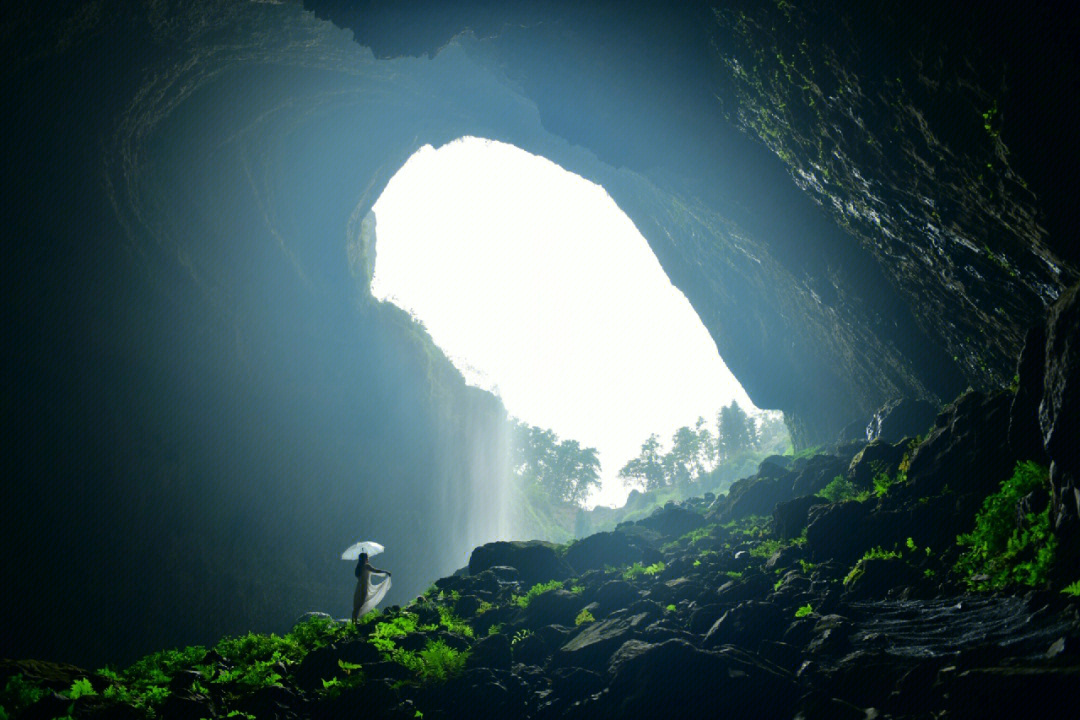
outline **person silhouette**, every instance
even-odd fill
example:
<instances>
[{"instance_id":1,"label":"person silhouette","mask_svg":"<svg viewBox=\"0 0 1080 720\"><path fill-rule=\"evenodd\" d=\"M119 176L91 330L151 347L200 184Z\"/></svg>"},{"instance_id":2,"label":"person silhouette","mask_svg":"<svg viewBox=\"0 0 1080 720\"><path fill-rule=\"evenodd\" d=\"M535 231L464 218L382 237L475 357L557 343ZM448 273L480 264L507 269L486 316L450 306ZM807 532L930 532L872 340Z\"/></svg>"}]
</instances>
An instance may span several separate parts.
<instances>
[{"instance_id":1,"label":"person silhouette","mask_svg":"<svg viewBox=\"0 0 1080 720\"><path fill-rule=\"evenodd\" d=\"M368 553L360 553L354 573L357 578L357 585L354 594L351 622L355 623L357 618L373 608L382 598L388 589L391 573L374 567L368 563ZM371 595L371 585L370 581L372 573L384 575L389 579L378 585L375 593Z\"/></svg>"}]
</instances>

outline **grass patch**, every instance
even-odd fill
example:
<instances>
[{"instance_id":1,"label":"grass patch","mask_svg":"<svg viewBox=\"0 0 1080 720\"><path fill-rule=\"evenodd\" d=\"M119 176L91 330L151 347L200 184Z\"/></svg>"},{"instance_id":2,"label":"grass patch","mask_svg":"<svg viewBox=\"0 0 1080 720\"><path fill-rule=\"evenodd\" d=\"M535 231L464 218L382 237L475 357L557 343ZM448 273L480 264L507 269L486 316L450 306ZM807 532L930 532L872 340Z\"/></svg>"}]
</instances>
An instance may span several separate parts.
<instances>
[{"instance_id":1,"label":"grass patch","mask_svg":"<svg viewBox=\"0 0 1080 720\"><path fill-rule=\"evenodd\" d=\"M953 568L973 590L992 590L1014 585L1038 586L1047 581L1055 553L1057 541L1050 528L1049 505L1039 513L1027 513L1024 528L1016 527L1016 509L1019 501L1032 492L1049 486L1048 469L1033 462L1017 463L1012 476L1003 482L999 490L986 498L975 520L975 528L969 533L958 536L957 543L966 549Z\"/></svg>"}]
</instances>

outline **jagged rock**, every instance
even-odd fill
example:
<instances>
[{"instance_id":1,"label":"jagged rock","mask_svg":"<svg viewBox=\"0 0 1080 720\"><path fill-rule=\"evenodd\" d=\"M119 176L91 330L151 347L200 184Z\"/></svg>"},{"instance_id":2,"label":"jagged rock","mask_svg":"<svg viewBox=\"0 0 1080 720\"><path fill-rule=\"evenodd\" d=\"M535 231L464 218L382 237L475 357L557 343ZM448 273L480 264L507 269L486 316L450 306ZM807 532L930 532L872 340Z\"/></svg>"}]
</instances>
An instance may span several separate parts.
<instances>
[{"instance_id":1,"label":"jagged rock","mask_svg":"<svg viewBox=\"0 0 1080 720\"><path fill-rule=\"evenodd\" d=\"M806 652L810 654L821 654L833 656L838 656L850 647L850 637L852 630L851 622L845 617L834 614L821 616L814 626L814 636L807 646Z\"/></svg>"},{"instance_id":2,"label":"jagged rock","mask_svg":"<svg viewBox=\"0 0 1080 720\"><path fill-rule=\"evenodd\" d=\"M640 597L638 589L628 582L621 580L612 580L601 586L596 594L595 599L603 613L607 614L618 608L623 608L628 606Z\"/></svg>"},{"instance_id":3,"label":"jagged rock","mask_svg":"<svg viewBox=\"0 0 1080 720\"><path fill-rule=\"evenodd\" d=\"M1051 309L1047 322L1045 368L1042 399L1039 406L1039 420L1046 452L1066 475L1080 478L1080 445L1076 440L1080 435L1080 284L1065 291Z\"/></svg>"},{"instance_id":4,"label":"jagged rock","mask_svg":"<svg viewBox=\"0 0 1080 720\"><path fill-rule=\"evenodd\" d=\"M350 663L357 663L365 666L370 663L380 662L382 658L377 649L366 641L356 641L319 648L310 652L302 659L293 675L294 682L302 689L308 692L322 688L322 679L331 680L344 674L338 663L339 660Z\"/></svg>"},{"instance_id":5,"label":"jagged rock","mask_svg":"<svg viewBox=\"0 0 1080 720\"><path fill-rule=\"evenodd\" d=\"M924 434L934 421L938 409L928 401L905 398L887 403L878 410L867 427L867 442L878 440L887 443L896 443L906 437L915 437Z\"/></svg>"},{"instance_id":6,"label":"jagged rock","mask_svg":"<svg viewBox=\"0 0 1080 720\"><path fill-rule=\"evenodd\" d=\"M792 458L788 456L775 454L765 457L759 464L759 475L769 467L775 467L784 470L790 469L792 462Z\"/></svg>"},{"instance_id":7,"label":"jagged rock","mask_svg":"<svg viewBox=\"0 0 1080 720\"><path fill-rule=\"evenodd\" d=\"M950 717L973 718L1014 718L1030 715L1036 707L1046 712L1052 709L1071 715L1070 703L1080 682L1080 667L1053 668L1020 666L1016 667L990 667L970 669L943 678L945 704Z\"/></svg>"},{"instance_id":8,"label":"jagged rock","mask_svg":"<svg viewBox=\"0 0 1080 720\"><path fill-rule=\"evenodd\" d=\"M547 642L538 633L532 632L512 644L514 661L529 665L536 665L541 666L545 664L552 651Z\"/></svg>"},{"instance_id":9,"label":"jagged rock","mask_svg":"<svg viewBox=\"0 0 1080 720\"><path fill-rule=\"evenodd\" d=\"M872 481L875 476L882 473L891 476L895 476L902 458L907 451L907 440L893 444L879 440L869 444L852 459L847 475L859 488L868 489L872 488Z\"/></svg>"},{"instance_id":10,"label":"jagged rock","mask_svg":"<svg viewBox=\"0 0 1080 720\"><path fill-rule=\"evenodd\" d=\"M580 594L572 593L562 589L541 593L531 600L525 612L531 627L556 624L563 625L572 625L577 615L585 604Z\"/></svg>"},{"instance_id":11,"label":"jagged rock","mask_svg":"<svg viewBox=\"0 0 1080 720\"><path fill-rule=\"evenodd\" d=\"M1043 396L1039 406L1039 420L1046 452L1051 459L1051 486L1052 496L1051 515L1058 541L1058 573L1062 582L1070 582L1069 569L1080 567L1080 446L1076 439L1080 436L1080 284L1065 292L1051 309L1047 322L1045 370L1043 381Z\"/></svg>"},{"instance_id":12,"label":"jagged rock","mask_svg":"<svg viewBox=\"0 0 1080 720\"><path fill-rule=\"evenodd\" d=\"M792 495L792 479L788 474L781 478L753 477L738 481L732 485L729 495L730 500L726 509L720 513L721 523L754 515L770 515L777 502L790 499Z\"/></svg>"},{"instance_id":13,"label":"jagged rock","mask_svg":"<svg viewBox=\"0 0 1080 720\"><path fill-rule=\"evenodd\" d=\"M305 702L294 692L287 688L275 686L267 686L245 696L238 701L235 709L242 713L247 713L261 720L283 720L296 717ZM390 689L383 684L373 682L370 687L365 687L365 706L372 709L383 706L377 698L381 686ZM193 718L204 718L212 715L208 702L194 704L193 708L201 711L201 714L195 714ZM392 700L392 693L387 693ZM163 717L169 716L163 713Z\"/></svg>"},{"instance_id":14,"label":"jagged rock","mask_svg":"<svg viewBox=\"0 0 1080 720\"><path fill-rule=\"evenodd\" d=\"M831 455L816 455L808 460L805 466L800 470L793 483L792 491L793 497L797 497L816 494L832 481L836 476L844 473L847 467L842 458Z\"/></svg>"},{"instance_id":15,"label":"jagged rock","mask_svg":"<svg viewBox=\"0 0 1080 720\"><path fill-rule=\"evenodd\" d=\"M553 666L558 667L576 666L600 672L605 668L610 657L623 643L632 638L633 633L639 628L643 629L647 615L642 613L627 617L616 617L588 624L579 633L556 652L552 660Z\"/></svg>"},{"instance_id":16,"label":"jagged rock","mask_svg":"<svg viewBox=\"0 0 1080 720\"><path fill-rule=\"evenodd\" d=\"M1046 330L1042 324L1029 329L1017 366L1017 386L1010 410L1008 438L1016 456L1032 460L1044 465L1049 465L1049 458L1046 454L1039 419L1039 406L1043 396L1043 385L1045 370Z\"/></svg>"},{"instance_id":17,"label":"jagged rock","mask_svg":"<svg viewBox=\"0 0 1080 720\"><path fill-rule=\"evenodd\" d=\"M773 508L773 526L776 533L783 539L789 539L799 536L807 524L808 514L810 508L816 505L828 504L826 500L812 495L806 495L789 501L778 502Z\"/></svg>"},{"instance_id":18,"label":"jagged rock","mask_svg":"<svg viewBox=\"0 0 1080 720\"><path fill-rule=\"evenodd\" d=\"M946 484L956 494L975 493L980 499L994 490L1011 475L1018 458L1013 454L1008 441L1009 411L1013 397L1006 393L988 397L981 392L969 391L945 408L938 417L934 428L912 455L908 475L911 492L915 497L938 494Z\"/></svg>"},{"instance_id":19,"label":"jagged rock","mask_svg":"<svg viewBox=\"0 0 1080 720\"><path fill-rule=\"evenodd\" d=\"M763 597L772 587L774 580L763 574L753 574L738 580L732 580L725 583L716 589L716 597L718 601L724 603L737 604L747 600Z\"/></svg>"},{"instance_id":20,"label":"jagged rock","mask_svg":"<svg viewBox=\"0 0 1080 720\"><path fill-rule=\"evenodd\" d=\"M706 521L702 515L669 502L662 508L656 511L646 519L638 521L636 525L658 532L663 537L679 537L704 525Z\"/></svg>"},{"instance_id":21,"label":"jagged rock","mask_svg":"<svg viewBox=\"0 0 1080 720\"><path fill-rule=\"evenodd\" d=\"M883 599L889 591L897 588L918 586L923 584L924 578L921 571L900 558L860 560L861 573L845 588L851 600Z\"/></svg>"},{"instance_id":22,"label":"jagged rock","mask_svg":"<svg viewBox=\"0 0 1080 720\"><path fill-rule=\"evenodd\" d=\"M542 541L497 541L475 548L470 556L469 567L470 574L477 575L484 571L497 566L506 566L515 568L518 572L522 583L529 586L553 580L563 580L571 575L572 571L557 553L555 544Z\"/></svg>"},{"instance_id":23,"label":"jagged rock","mask_svg":"<svg viewBox=\"0 0 1080 720\"><path fill-rule=\"evenodd\" d=\"M473 646L467 662L469 666L503 669L509 668L513 661L513 657L510 640L505 634L497 633L482 638Z\"/></svg>"},{"instance_id":24,"label":"jagged rock","mask_svg":"<svg viewBox=\"0 0 1080 720\"><path fill-rule=\"evenodd\" d=\"M729 610L709 629L701 643L703 648L708 649L727 644L733 644L745 647L755 647L764 640L775 640L780 638L787 624L788 618L780 607L768 602L748 601Z\"/></svg>"},{"instance_id":25,"label":"jagged rock","mask_svg":"<svg viewBox=\"0 0 1080 720\"><path fill-rule=\"evenodd\" d=\"M640 534L631 534L625 527L614 531L597 533L577 541L568 548L565 557L566 562L579 574L589 570L599 570L607 566L620 567L639 562L646 566L662 559L662 554Z\"/></svg>"},{"instance_id":26,"label":"jagged rock","mask_svg":"<svg viewBox=\"0 0 1080 720\"><path fill-rule=\"evenodd\" d=\"M688 717L707 716L720 708L733 717L748 718L774 718L788 715L795 698L795 687L786 673L759 657L731 648L713 652L702 651L684 640L674 639L657 644L637 644L622 647L612 660L610 689L596 704L596 718L646 718L667 717L675 707Z\"/></svg>"},{"instance_id":27,"label":"jagged rock","mask_svg":"<svg viewBox=\"0 0 1080 720\"><path fill-rule=\"evenodd\" d=\"M561 699L576 700L598 692L603 689L605 683L603 677L600 673L576 667L557 668L552 674L552 689Z\"/></svg>"},{"instance_id":28,"label":"jagged rock","mask_svg":"<svg viewBox=\"0 0 1080 720\"><path fill-rule=\"evenodd\" d=\"M860 502L851 501L812 507L808 513L808 522L806 530L807 546L815 559L835 559L842 564L851 563L870 546L864 545L859 537L859 531L864 521L870 514L873 508L871 502Z\"/></svg>"}]
</instances>

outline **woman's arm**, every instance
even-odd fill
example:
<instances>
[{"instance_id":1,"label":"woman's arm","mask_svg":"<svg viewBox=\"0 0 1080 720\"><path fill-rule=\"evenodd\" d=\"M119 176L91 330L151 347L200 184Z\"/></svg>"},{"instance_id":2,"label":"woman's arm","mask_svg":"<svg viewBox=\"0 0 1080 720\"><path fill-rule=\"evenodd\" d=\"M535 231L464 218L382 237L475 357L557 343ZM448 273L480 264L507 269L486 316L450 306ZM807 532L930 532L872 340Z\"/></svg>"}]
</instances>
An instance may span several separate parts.
<instances>
[{"instance_id":1,"label":"woman's arm","mask_svg":"<svg viewBox=\"0 0 1080 720\"><path fill-rule=\"evenodd\" d=\"M373 566L372 567L369 563L368 568L370 572L389 576L392 574L387 571L378 569Z\"/></svg>"}]
</instances>

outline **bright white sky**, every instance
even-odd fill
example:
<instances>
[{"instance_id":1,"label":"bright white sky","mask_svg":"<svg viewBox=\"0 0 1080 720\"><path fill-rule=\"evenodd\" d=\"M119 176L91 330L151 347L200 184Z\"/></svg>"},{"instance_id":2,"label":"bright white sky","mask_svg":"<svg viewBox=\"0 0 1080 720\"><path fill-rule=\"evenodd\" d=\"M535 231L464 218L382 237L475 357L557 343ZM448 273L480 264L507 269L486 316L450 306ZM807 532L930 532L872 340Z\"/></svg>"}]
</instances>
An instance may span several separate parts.
<instances>
[{"instance_id":1,"label":"bright white sky","mask_svg":"<svg viewBox=\"0 0 1080 720\"><path fill-rule=\"evenodd\" d=\"M602 188L542 158L503 143L465 137L437 150L428 145L413 155L391 180L375 206L378 244L372 294L401 306L422 320L437 343L472 384L497 391L512 416L599 449L604 486L590 504L620 505L628 492L616 475L621 467L639 452L642 442L655 431L669 444L673 431L703 416L713 425L719 408L735 399L747 410L754 409L746 394L723 363L712 340L684 295L672 286L642 235Z\"/></svg>"}]
</instances>

